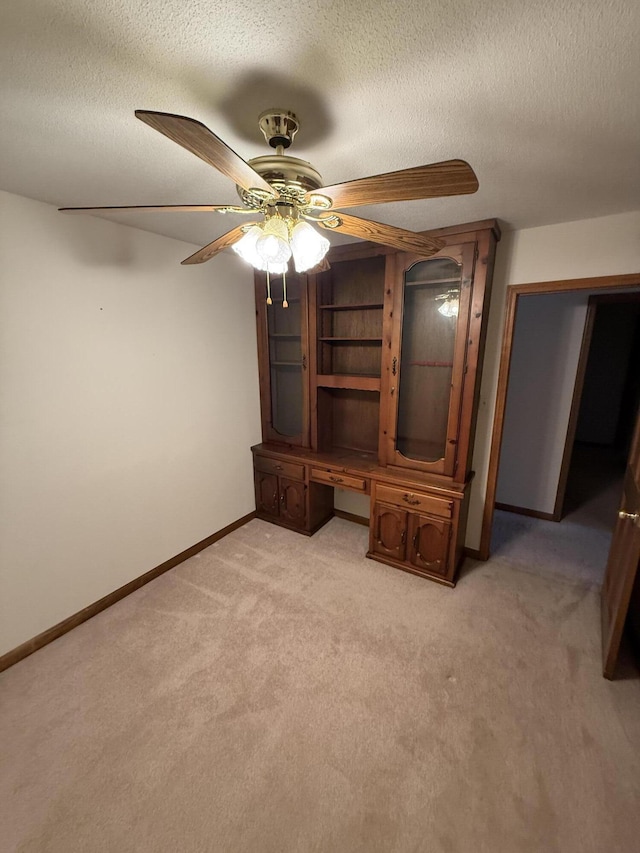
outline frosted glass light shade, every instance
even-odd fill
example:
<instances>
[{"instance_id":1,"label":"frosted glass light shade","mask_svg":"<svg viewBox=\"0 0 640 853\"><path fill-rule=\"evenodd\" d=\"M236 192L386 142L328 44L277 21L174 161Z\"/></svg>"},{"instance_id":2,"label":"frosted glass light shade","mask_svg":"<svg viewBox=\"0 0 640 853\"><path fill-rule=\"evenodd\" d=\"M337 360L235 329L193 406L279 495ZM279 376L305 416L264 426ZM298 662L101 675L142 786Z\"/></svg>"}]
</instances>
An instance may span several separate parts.
<instances>
[{"instance_id":1,"label":"frosted glass light shade","mask_svg":"<svg viewBox=\"0 0 640 853\"><path fill-rule=\"evenodd\" d=\"M438 307L438 312L445 317L457 317L459 309L459 301L455 296L450 296Z\"/></svg>"},{"instance_id":2,"label":"frosted glass light shade","mask_svg":"<svg viewBox=\"0 0 640 853\"><path fill-rule=\"evenodd\" d=\"M308 222L302 221L297 223L293 229L290 242L296 271L301 273L314 267L323 259L329 248L330 244L328 240L317 232Z\"/></svg>"},{"instance_id":3,"label":"frosted glass light shade","mask_svg":"<svg viewBox=\"0 0 640 853\"><path fill-rule=\"evenodd\" d=\"M244 235L240 240L233 244L232 249L244 260L253 266L258 269L262 269L262 259L258 254L256 248L257 241L262 235L262 229L257 225L253 225Z\"/></svg>"},{"instance_id":4,"label":"frosted glass light shade","mask_svg":"<svg viewBox=\"0 0 640 853\"><path fill-rule=\"evenodd\" d=\"M274 216L264 223L261 236L256 240L256 251L264 264L263 269L268 267L269 271L273 271L273 266L285 264L291 256L291 249L288 241L289 235L287 225L284 220Z\"/></svg>"}]
</instances>

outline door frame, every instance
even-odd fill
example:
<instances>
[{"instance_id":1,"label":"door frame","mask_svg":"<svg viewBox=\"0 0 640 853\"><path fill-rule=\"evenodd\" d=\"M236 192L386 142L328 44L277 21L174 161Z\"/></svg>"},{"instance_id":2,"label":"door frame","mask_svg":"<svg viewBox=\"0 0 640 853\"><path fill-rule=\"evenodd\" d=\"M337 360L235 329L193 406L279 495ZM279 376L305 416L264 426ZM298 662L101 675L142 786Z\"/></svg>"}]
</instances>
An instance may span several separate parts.
<instances>
[{"instance_id":1,"label":"door frame","mask_svg":"<svg viewBox=\"0 0 640 853\"><path fill-rule=\"evenodd\" d=\"M518 303L521 296L540 294L561 293L583 290L609 292L640 286L640 273L606 276L538 282L507 286L502 342L487 479L480 545L478 557L486 561L490 555L490 545L494 511L508 387Z\"/></svg>"}]
</instances>

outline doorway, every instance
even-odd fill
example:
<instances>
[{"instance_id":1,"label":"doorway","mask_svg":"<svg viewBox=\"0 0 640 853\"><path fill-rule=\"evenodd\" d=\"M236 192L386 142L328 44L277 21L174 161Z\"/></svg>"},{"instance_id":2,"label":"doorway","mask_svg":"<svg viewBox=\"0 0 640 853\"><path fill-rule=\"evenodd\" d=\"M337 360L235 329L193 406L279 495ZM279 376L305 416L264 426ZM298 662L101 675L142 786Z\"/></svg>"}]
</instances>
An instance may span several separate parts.
<instances>
[{"instance_id":1,"label":"doorway","mask_svg":"<svg viewBox=\"0 0 640 853\"><path fill-rule=\"evenodd\" d=\"M541 574L551 574L601 586L621 492L631 426L638 399L635 372L630 370L640 311L639 294L601 295L583 291L529 294L521 298L513 334L510 378L507 393L491 548L493 557Z\"/></svg>"},{"instance_id":2,"label":"doorway","mask_svg":"<svg viewBox=\"0 0 640 853\"><path fill-rule=\"evenodd\" d=\"M515 324L519 305L525 296L535 294L566 294L582 291L590 291L595 294L619 293L624 290L637 289L640 285L640 274L535 283L508 287L502 348L486 492L480 552L481 559L489 558L498 479L498 474L507 402L507 394L512 364ZM640 507L629 510L629 506L635 507L627 493L637 496L639 479L640 415L635 420L635 442L628 458L624 496L620 495L619 511L612 545L607 559L607 570L603 587L603 615L603 647L604 675L611 678L617 652L617 644L609 641L614 633L618 640L632 597L640 556L640 538L636 535L629 535L630 524L634 529L639 529ZM613 634L608 628L612 625L617 626ZM630 493L628 483L636 484ZM614 596L611 590L621 593Z\"/></svg>"},{"instance_id":3,"label":"doorway","mask_svg":"<svg viewBox=\"0 0 640 853\"><path fill-rule=\"evenodd\" d=\"M615 276L609 276L541 282L519 285L511 285L507 289L503 335L488 469L480 547L478 551L478 559L487 560L491 554L490 545L496 499L498 475L504 427L507 395L511 371L515 325L520 303L523 297L534 294L557 294L590 291L597 294L613 294L625 290L640 288L640 273Z\"/></svg>"},{"instance_id":4,"label":"doorway","mask_svg":"<svg viewBox=\"0 0 640 853\"><path fill-rule=\"evenodd\" d=\"M640 403L640 372L636 369L640 361L640 292L611 295L593 295L589 298L585 328L578 366L565 447L554 511L554 520L581 517L587 525L612 529L630 449L636 412Z\"/></svg>"}]
</instances>

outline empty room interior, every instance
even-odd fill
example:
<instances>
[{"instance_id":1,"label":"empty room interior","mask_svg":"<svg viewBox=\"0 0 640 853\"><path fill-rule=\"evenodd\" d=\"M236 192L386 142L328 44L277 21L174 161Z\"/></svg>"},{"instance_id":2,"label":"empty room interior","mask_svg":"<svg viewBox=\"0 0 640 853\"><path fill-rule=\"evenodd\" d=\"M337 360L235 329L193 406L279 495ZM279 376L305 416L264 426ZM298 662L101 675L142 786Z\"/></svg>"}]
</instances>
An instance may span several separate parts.
<instances>
[{"instance_id":1,"label":"empty room interior","mask_svg":"<svg viewBox=\"0 0 640 853\"><path fill-rule=\"evenodd\" d=\"M28 853L216 851L392 853L631 853L640 838L640 322L640 6L627 0L451 3L355 0L351 4L161 0L5 0L0 9L0 781L2 851Z\"/></svg>"}]
</instances>

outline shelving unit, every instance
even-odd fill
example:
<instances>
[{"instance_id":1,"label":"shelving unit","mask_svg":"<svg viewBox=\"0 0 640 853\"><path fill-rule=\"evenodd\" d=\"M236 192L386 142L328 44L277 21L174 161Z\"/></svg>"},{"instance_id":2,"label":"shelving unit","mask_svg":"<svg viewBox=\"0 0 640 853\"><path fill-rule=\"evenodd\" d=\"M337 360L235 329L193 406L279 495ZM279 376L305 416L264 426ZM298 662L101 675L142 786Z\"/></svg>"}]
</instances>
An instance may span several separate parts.
<instances>
[{"instance_id":1,"label":"shelving unit","mask_svg":"<svg viewBox=\"0 0 640 853\"><path fill-rule=\"evenodd\" d=\"M316 380L318 423L318 444L320 449L368 455L377 453L379 424L385 261L383 257L373 257L365 259L337 261L317 279L317 339L318 373Z\"/></svg>"},{"instance_id":2,"label":"shelving unit","mask_svg":"<svg viewBox=\"0 0 640 853\"><path fill-rule=\"evenodd\" d=\"M368 557L452 587L462 558L472 475L471 463L487 306L498 228L494 220L433 232L446 245L432 257L359 245L336 247L329 256L329 270L288 279L289 308L282 309L282 285L272 281L273 305L265 306L264 277L256 276L256 291L263 444L253 447L257 516L310 535L333 515L335 487L370 496L371 514Z\"/></svg>"}]
</instances>

